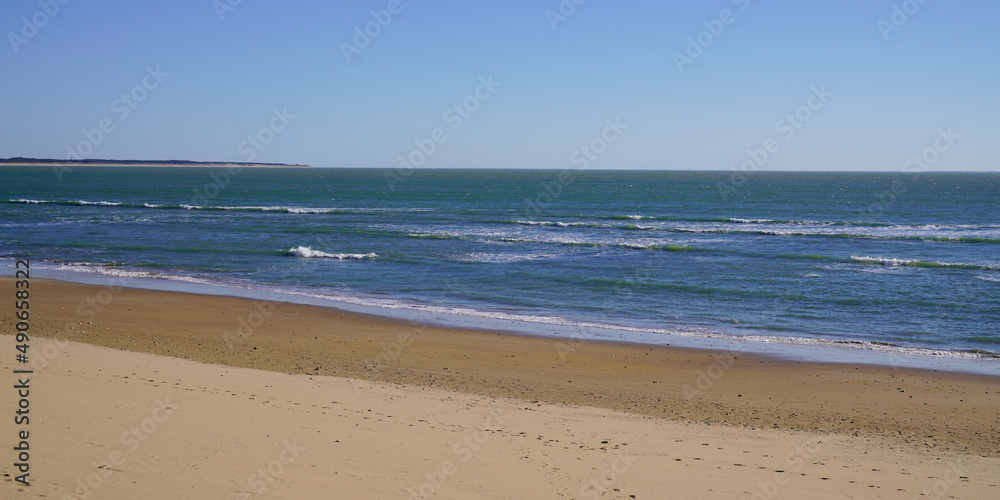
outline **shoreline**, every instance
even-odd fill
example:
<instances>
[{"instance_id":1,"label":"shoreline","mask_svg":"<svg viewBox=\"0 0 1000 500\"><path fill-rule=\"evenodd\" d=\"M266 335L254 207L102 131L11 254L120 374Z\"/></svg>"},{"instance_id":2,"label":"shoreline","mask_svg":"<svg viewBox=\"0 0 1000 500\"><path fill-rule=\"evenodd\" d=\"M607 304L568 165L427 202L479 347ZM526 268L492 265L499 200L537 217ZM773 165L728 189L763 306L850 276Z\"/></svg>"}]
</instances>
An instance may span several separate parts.
<instances>
[{"instance_id":1,"label":"shoreline","mask_svg":"<svg viewBox=\"0 0 1000 500\"><path fill-rule=\"evenodd\" d=\"M32 283L33 334L128 351L158 354L206 363L283 373L328 376L440 389L482 396L605 409L670 420L748 429L769 429L862 436L904 448L935 452L942 450L988 457L1000 457L1000 428L994 418L1000 410L1000 378L896 367L789 361L743 353L611 342L580 341L478 331L470 328L447 328L319 306L221 296L70 283L35 278ZM10 305L4 305L2 325L10 327ZM13 289L12 278L0 278L0 289Z\"/></svg>"},{"instance_id":2,"label":"shoreline","mask_svg":"<svg viewBox=\"0 0 1000 500\"><path fill-rule=\"evenodd\" d=\"M906 347L860 340L821 340L809 338L750 335L744 337L725 334L708 335L652 332L624 326L602 325L586 322L553 323L533 320L517 314L492 315L483 311L458 309L441 306L419 306L402 302L395 305L373 303L369 300L301 293L289 290L258 288L248 284L215 282L198 278L136 271L104 272L101 266L85 266L81 269L37 268L36 275L41 278L102 286L117 285L142 289L286 302L325 307L385 318L406 319L418 315L434 326L553 339L557 341L574 341L626 343L642 347L659 346L748 354L785 361L876 366L884 368L908 368L1000 377L1000 360L996 354L979 351L933 349L924 347Z\"/></svg>"}]
</instances>

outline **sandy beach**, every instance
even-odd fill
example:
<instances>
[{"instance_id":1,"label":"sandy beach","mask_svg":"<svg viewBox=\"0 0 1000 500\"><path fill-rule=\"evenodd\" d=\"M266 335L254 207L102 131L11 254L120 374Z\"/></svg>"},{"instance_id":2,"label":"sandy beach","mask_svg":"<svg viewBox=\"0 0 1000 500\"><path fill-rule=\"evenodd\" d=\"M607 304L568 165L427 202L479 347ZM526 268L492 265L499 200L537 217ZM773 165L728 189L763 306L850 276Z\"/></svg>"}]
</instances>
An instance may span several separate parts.
<instances>
[{"instance_id":1,"label":"sandy beach","mask_svg":"<svg viewBox=\"0 0 1000 500\"><path fill-rule=\"evenodd\" d=\"M548 339L436 327L304 305L32 280L32 486L26 489L13 481L12 460L5 460L5 483L13 497L102 498L800 498L996 498L1000 493L1000 382L994 378L898 368L787 362L742 354ZM13 383L14 339L4 334L0 366ZM0 430L8 451L16 444L12 418L3 418ZM13 303L5 303L0 311L5 334L13 330ZM0 396L3 406L13 413L15 392L8 388ZM13 290L12 280L4 278L0 289Z\"/></svg>"}]
</instances>

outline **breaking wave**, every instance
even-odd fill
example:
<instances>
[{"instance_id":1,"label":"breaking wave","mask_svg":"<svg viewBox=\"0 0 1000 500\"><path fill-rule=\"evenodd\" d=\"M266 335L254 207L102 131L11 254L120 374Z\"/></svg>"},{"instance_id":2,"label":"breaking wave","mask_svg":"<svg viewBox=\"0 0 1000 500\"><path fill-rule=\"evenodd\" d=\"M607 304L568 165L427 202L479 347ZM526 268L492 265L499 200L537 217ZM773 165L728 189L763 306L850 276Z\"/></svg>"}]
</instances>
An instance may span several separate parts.
<instances>
[{"instance_id":1,"label":"breaking wave","mask_svg":"<svg viewBox=\"0 0 1000 500\"><path fill-rule=\"evenodd\" d=\"M288 255L304 258L324 258L340 260L359 260L372 259L378 256L374 253L360 254L338 253L335 254L314 250L310 247L299 246L287 250Z\"/></svg>"}]
</instances>

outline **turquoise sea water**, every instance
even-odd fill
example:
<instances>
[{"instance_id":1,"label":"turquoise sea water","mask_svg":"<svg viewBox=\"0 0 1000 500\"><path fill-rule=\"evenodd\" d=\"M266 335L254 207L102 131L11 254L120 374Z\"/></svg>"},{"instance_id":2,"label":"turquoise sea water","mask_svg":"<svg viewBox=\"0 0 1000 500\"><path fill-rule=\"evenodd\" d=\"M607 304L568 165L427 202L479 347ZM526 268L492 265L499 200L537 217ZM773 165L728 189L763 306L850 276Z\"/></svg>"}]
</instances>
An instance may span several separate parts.
<instances>
[{"instance_id":1,"label":"turquoise sea water","mask_svg":"<svg viewBox=\"0 0 1000 500\"><path fill-rule=\"evenodd\" d=\"M40 267L95 275L149 277L290 292L380 307L427 310L483 318L509 318L550 325L612 325L637 335L678 335L694 338L745 338L756 342L844 345L867 349L915 349L967 358L1000 351L1000 173L775 173L600 171L303 169L123 168L82 167L58 176L50 167L7 167L0 169L0 258L31 257Z\"/></svg>"}]
</instances>

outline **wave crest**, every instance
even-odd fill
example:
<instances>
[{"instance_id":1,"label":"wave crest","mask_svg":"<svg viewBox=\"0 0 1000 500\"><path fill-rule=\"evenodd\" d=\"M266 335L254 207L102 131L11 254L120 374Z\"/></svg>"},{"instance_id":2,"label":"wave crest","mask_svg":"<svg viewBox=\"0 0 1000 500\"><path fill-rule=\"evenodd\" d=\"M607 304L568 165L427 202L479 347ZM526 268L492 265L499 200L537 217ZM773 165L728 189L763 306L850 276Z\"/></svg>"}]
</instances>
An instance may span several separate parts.
<instances>
[{"instance_id":1,"label":"wave crest","mask_svg":"<svg viewBox=\"0 0 1000 500\"><path fill-rule=\"evenodd\" d=\"M851 262L866 264L875 264L892 267L944 268L962 269L979 270L1000 270L1000 266L963 263L950 263L935 261L929 261L914 259L907 259L880 257L860 256L851 256Z\"/></svg>"},{"instance_id":2,"label":"wave crest","mask_svg":"<svg viewBox=\"0 0 1000 500\"><path fill-rule=\"evenodd\" d=\"M289 255L304 258L326 258L340 260L362 260L376 258L377 254L373 253L361 254L352 254L342 253L334 254L311 249L311 247L299 246L290 249L287 251Z\"/></svg>"}]
</instances>

